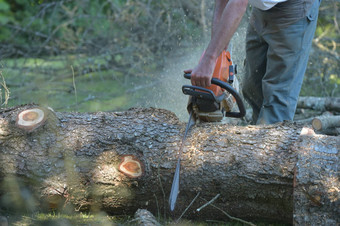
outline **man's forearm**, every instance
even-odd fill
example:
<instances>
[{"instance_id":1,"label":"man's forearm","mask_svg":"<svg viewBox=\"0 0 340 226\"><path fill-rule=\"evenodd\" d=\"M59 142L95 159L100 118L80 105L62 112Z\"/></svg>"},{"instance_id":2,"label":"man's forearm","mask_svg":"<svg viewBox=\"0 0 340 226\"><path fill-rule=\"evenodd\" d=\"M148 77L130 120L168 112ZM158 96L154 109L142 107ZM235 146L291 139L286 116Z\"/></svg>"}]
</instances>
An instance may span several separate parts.
<instances>
[{"instance_id":1,"label":"man's forearm","mask_svg":"<svg viewBox=\"0 0 340 226\"><path fill-rule=\"evenodd\" d=\"M211 32L211 38L212 38L216 29L216 27L219 22L224 9L225 9L226 5L227 4L229 0L216 0L215 3L214 11L213 16Z\"/></svg>"},{"instance_id":2,"label":"man's forearm","mask_svg":"<svg viewBox=\"0 0 340 226\"><path fill-rule=\"evenodd\" d=\"M225 4L222 0L216 0L216 4L214 14L214 21L212 31L212 37L204 54L201 60L197 66L192 70L186 70L187 72L191 72L191 81L192 85L197 86L206 87L211 85L211 79L217 58L221 53L228 45L240 22L247 8L248 0L225 0Z\"/></svg>"},{"instance_id":3,"label":"man's forearm","mask_svg":"<svg viewBox=\"0 0 340 226\"><path fill-rule=\"evenodd\" d=\"M214 21L216 20L216 24L214 23L213 26L212 38L206 50L204 57L214 61L219 55L222 51L229 43L233 35L238 27L243 16L247 8L248 0L231 0L227 1L224 8L222 0L217 0L215 4L221 4L223 10L219 17L219 10L221 9L216 9L217 5L216 5L214 13Z\"/></svg>"}]
</instances>

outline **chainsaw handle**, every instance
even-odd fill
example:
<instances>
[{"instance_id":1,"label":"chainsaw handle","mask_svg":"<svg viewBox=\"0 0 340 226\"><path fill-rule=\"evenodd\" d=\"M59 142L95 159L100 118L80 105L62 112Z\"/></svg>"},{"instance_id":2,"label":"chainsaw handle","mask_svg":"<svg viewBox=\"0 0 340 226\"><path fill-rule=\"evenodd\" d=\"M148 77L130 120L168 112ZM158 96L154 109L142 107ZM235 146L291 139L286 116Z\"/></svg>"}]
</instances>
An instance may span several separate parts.
<instances>
[{"instance_id":1,"label":"chainsaw handle","mask_svg":"<svg viewBox=\"0 0 340 226\"><path fill-rule=\"evenodd\" d=\"M212 100L218 103L222 102L222 100L226 97L225 93L217 97L215 95L212 90L207 89L202 87L196 86L187 85L183 85L182 88L182 92L187 95L193 95L198 92L197 91L197 90L202 91L204 92L200 93L201 98L204 97L208 99Z\"/></svg>"},{"instance_id":2,"label":"chainsaw handle","mask_svg":"<svg viewBox=\"0 0 340 226\"><path fill-rule=\"evenodd\" d=\"M243 102L240 96L236 90L229 84L218 79L214 78L211 79L211 84L217 85L218 86L224 89L228 92L235 98L237 105L239 109L239 112L225 112L225 115L228 117L241 118L245 116L246 112ZM191 73L185 73L184 76L184 78L189 79L191 79Z\"/></svg>"}]
</instances>

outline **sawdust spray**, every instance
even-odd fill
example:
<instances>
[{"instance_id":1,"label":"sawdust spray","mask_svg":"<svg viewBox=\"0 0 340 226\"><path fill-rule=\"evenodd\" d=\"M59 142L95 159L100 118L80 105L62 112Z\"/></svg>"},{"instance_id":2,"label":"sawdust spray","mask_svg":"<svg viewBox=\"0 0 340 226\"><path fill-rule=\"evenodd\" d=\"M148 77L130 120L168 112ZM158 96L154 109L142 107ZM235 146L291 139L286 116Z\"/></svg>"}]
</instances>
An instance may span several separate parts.
<instances>
[{"instance_id":1,"label":"sawdust spray","mask_svg":"<svg viewBox=\"0 0 340 226\"><path fill-rule=\"evenodd\" d=\"M202 53L206 47L209 40L207 39L200 42L189 44L189 47L181 48L172 51L166 62L166 64L161 72L155 76L159 82L155 82L155 85L148 88L148 93L152 95L147 95L141 103L142 107L153 107L166 109L174 112L181 121L186 122L189 115L186 109L187 105L188 97L182 93L182 85L187 84L191 82L183 77L184 71L186 69L192 69L197 65ZM240 26L234 35L231 42L232 44L232 56L234 64L238 64L238 75L239 81L242 81L244 58L245 60L245 37L247 22L247 16L245 16Z\"/></svg>"}]
</instances>

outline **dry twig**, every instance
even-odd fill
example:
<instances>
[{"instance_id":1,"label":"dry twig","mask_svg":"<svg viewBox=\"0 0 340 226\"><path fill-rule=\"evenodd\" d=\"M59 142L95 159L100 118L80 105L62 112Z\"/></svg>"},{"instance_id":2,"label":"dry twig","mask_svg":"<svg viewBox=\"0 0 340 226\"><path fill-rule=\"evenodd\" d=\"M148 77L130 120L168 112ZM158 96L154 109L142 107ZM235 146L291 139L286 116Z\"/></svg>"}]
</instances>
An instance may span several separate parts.
<instances>
[{"instance_id":1,"label":"dry twig","mask_svg":"<svg viewBox=\"0 0 340 226\"><path fill-rule=\"evenodd\" d=\"M229 219L241 222L242 223L247 225L256 226L256 225L250 222L243 220L239 218L234 217L230 215L226 212L220 208L216 206L211 203L210 204L211 206L219 210L229 218ZM203 200L207 202L208 202L208 201L202 198L201 199Z\"/></svg>"},{"instance_id":2,"label":"dry twig","mask_svg":"<svg viewBox=\"0 0 340 226\"><path fill-rule=\"evenodd\" d=\"M2 80L2 82L0 84L4 89L4 93L5 97L4 98L4 102L3 99L1 89L0 87L0 102L3 107L3 105L7 106L10 94L10 92L6 84L6 82L3 75L2 76L2 71L0 71L0 76Z\"/></svg>"},{"instance_id":3,"label":"dry twig","mask_svg":"<svg viewBox=\"0 0 340 226\"><path fill-rule=\"evenodd\" d=\"M214 202L220 195L221 194L217 194L215 197L208 202L199 208L195 210L198 212L201 211L201 210L211 204L213 203L211 202Z\"/></svg>"},{"instance_id":4,"label":"dry twig","mask_svg":"<svg viewBox=\"0 0 340 226\"><path fill-rule=\"evenodd\" d=\"M176 221L177 222L181 219L186 212L192 205L198 197L200 194L200 192L198 192L198 193L188 206L186 208L180 216Z\"/></svg>"}]
</instances>

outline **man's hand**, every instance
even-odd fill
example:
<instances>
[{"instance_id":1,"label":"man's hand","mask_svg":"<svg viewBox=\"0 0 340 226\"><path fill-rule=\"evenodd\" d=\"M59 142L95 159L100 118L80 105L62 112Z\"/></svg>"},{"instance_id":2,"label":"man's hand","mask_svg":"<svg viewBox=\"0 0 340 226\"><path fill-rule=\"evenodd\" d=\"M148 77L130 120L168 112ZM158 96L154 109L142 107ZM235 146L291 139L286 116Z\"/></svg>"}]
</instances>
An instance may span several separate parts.
<instances>
[{"instance_id":1,"label":"man's hand","mask_svg":"<svg viewBox=\"0 0 340 226\"><path fill-rule=\"evenodd\" d=\"M187 73L191 73L191 84L194 86L207 87L211 85L211 80L213 73L213 72L215 65L215 60L213 59L207 59L206 55L205 57L204 55L200 62L193 70L191 69L186 70L183 72Z\"/></svg>"}]
</instances>

